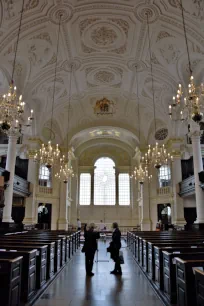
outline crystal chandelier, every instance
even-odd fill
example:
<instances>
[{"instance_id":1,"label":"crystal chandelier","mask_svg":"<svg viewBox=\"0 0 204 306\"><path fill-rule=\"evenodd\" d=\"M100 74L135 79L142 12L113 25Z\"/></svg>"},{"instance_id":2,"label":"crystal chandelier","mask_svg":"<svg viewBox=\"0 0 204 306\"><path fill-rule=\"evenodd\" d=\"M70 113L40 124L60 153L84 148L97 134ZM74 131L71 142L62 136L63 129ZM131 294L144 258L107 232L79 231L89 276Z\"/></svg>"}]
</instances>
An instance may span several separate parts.
<instances>
[{"instance_id":1,"label":"crystal chandelier","mask_svg":"<svg viewBox=\"0 0 204 306\"><path fill-rule=\"evenodd\" d=\"M157 169L158 169L163 165L171 163L173 159L173 157L167 151L164 144L160 147L156 141L155 147L150 145L149 144L147 153L142 158L141 162L144 167L149 167L152 165ZM154 118L154 122L155 136L156 134L156 129L157 131L156 124L155 105L155 99L154 82L153 73L152 56L150 39L149 20L149 16L147 11L147 18L148 34L149 48L150 60L151 80L152 84L153 102Z\"/></svg>"},{"instance_id":2,"label":"crystal chandelier","mask_svg":"<svg viewBox=\"0 0 204 306\"><path fill-rule=\"evenodd\" d=\"M192 120L198 123L203 119L204 101L204 83L197 87L194 82L194 78L192 74L192 68L187 37L186 27L184 15L184 10L183 5L181 0L181 6L183 26L185 39L186 47L188 58L188 63L190 75L190 81L187 88L182 88L181 84L178 85L177 95L173 97L173 102L169 106L169 115L172 120L177 120L177 114L180 113L178 118L182 121L186 120L188 121Z\"/></svg>"},{"instance_id":3,"label":"crystal chandelier","mask_svg":"<svg viewBox=\"0 0 204 306\"><path fill-rule=\"evenodd\" d=\"M161 146L159 146L157 142L156 145L152 147L151 146L151 145L148 146L148 150L142 158L141 163L146 167L147 167L153 164L153 166L157 169L159 169L162 165L166 165L170 164L173 160L173 156L168 152L164 145L164 144Z\"/></svg>"},{"instance_id":4,"label":"crystal chandelier","mask_svg":"<svg viewBox=\"0 0 204 306\"><path fill-rule=\"evenodd\" d=\"M140 167L135 167L135 168L133 172L132 177L141 184L143 184L146 180L150 180L152 179L152 175L149 175L148 167L145 167L144 164L141 163L139 166Z\"/></svg>"},{"instance_id":5,"label":"crystal chandelier","mask_svg":"<svg viewBox=\"0 0 204 306\"><path fill-rule=\"evenodd\" d=\"M23 14L24 6L24 0L23 0L19 26L16 45L15 50L13 65L11 81L8 92L0 97L0 127L1 131L9 136L10 135L19 135L21 134L22 118L23 114L24 114L25 102L22 101L22 95L18 95L16 86L14 86L14 80L13 82L16 64L16 60L19 42ZM29 125L27 124L26 126L30 126L33 119L33 110L31 110L31 114L29 118L28 116L28 121Z\"/></svg>"},{"instance_id":6,"label":"crystal chandelier","mask_svg":"<svg viewBox=\"0 0 204 306\"><path fill-rule=\"evenodd\" d=\"M69 86L69 90L68 109L68 116L67 120L68 124L67 131L67 159L64 154L63 156L60 160L60 168L59 172L55 174L55 177L61 180L65 183L68 183L69 178L71 178L75 176L73 169L71 165L71 160L75 158L74 156L74 152L73 147L70 151L69 148L69 130L70 116L70 112L71 94L72 74L73 65L71 65L70 79Z\"/></svg>"},{"instance_id":7,"label":"crystal chandelier","mask_svg":"<svg viewBox=\"0 0 204 306\"><path fill-rule=\"evenodd\" d=\"M75 175L73 169L71 165L71 161L65 161L63 164L63 162L61 163L59 172L55 174L55 177L59 179L60 181L61 179L64 183L68 183L68 179L74 177Z\"/></svg>"},{"instance_id":8,"label":"crystal chandelier","mask_svg":"<svg viewBox=\"0 0 204 306\"><path fill-rule=\"evenodd\" d=\"M42 144L41 148L38 150L34 156L34 161L35 161L42 165L46 165L47 168L51 168L55 165L59 164L60 160L60 152L58 144L54 145L52 145L51 140L52 136L53 116L54 106L56 82L57 66L57 62L59 50L59 43L60 31L61 19L62 15L60 15L60 18L58 32L57 46L56 59L55 67L54 82L53 94L52 107L51 123L50 130L50 140L48 143L48 145Z\"/></svg>"}]
</instances>

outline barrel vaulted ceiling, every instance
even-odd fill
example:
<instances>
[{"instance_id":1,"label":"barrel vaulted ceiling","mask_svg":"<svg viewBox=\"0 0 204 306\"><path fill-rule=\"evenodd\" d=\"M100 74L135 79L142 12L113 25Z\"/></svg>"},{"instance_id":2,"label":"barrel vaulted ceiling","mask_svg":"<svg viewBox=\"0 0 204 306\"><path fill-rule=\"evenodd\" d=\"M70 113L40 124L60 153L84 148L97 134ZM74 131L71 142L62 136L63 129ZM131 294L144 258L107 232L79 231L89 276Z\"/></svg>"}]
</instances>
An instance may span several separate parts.
<instances>
[{"instance_id":1,"label":"barrel vaulted ceiling","mask_svg":"<svg viewBox=\"0 0 204 306\"><path fill-rule=\"evenodd\" d=\"M150 29L156 102L156 115L157 129L168 128L168 137L172 136L173 131L171 122L168 117L168 105L176 91L178 82L187 83L189 76L186 51L179 0L119 0L115 1L83 0L25 0L25 7L20 38L15 75L15 82L18 88L22 93L28 109L34 108L35 114L34 126L26 132L45 140L49 138L54 74L54 68L56 60L56 53L57 33L59 16L62 12L62 23L57 71L56 93L54 109L53 138L61 144L65 143L67 132L69 127L69 138L76 147L86 140L93 141L94 137L108 139L112 138L135 148L139 141L138 100L136 92L135 65L138 67L141 134L140 140L144 145L154 136L152 92L146 18L146 11L150 14ZM22 0L1 0L0 5L0 87L1 94L7 89L10 80ZM204 0L183 0L191 59L196 82L202 81L204 61ZM94 106L97 100L104 97L114 102L115 113L110 117L94 115ZM70 116L70 122L68 126L68 107L70 68L73 64L74 68L72 82Z\"/></svg>"}]
</instances>

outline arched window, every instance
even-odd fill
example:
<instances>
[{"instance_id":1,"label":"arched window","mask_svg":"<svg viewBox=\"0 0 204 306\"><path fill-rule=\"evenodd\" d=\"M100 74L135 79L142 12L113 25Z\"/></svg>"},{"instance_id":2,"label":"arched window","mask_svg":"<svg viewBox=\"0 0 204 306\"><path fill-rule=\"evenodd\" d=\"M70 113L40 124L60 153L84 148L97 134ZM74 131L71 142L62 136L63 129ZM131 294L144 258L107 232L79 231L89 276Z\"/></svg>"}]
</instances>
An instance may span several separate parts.
<instances>
[{"instance_id":1,"label":"arched window","mask_svg":"<svg viewBox=\"0 0 204 306\"><path fill-rule=\"evenodd\" d=\"M80 186L79 203L81 205L90 205L91 203L91 174L89 173L81 173L80 176Z\"/></svg>"},{"instance_id":2,"label":"arched window","mask_svg":"<svg viewBox=\"0 0 204 306\"><path fill-rule=\"evenodd\" d=\"M51 187L52 180L51 179L51 169L48 169L45 165L41 165L39 169L39 184L40 186Z\"/></svg>"},{"instance_id":3,"label":"arched window","mask_svg":"<svg viewBox=\"0 0 204 306\"><path fill-rule=\"evenodd\" d=\"M111 159L107 157L102 157L97 160L94 166L95 166L94 175L94 205L115 205L116 203L116 185L115 168L115 164L112 159Z\"/></svg>"},{"instance_id":4,"label":"arched window","mask_svg":"<svg viewBox=\"0 0 204 306\"><path fill-rule=\"evenodd\" d=\"M170 166L168 165L164 165L160 167L158 176L159 182L159 186L160 188L168 186L170 186L171 180L171 175Z\"/></svg>"}]
</instances>

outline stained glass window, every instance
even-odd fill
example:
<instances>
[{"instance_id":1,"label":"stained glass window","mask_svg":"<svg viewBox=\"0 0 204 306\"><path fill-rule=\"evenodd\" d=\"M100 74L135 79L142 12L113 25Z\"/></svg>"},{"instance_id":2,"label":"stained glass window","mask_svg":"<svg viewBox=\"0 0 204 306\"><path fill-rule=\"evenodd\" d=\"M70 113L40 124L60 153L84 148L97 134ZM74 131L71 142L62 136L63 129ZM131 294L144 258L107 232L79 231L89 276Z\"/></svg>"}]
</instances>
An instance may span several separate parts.
<instances>
[{"instance_id":1,"label":"stained glass window","mask_svg":"<svg viewBox=\"0 0 204 306\"><path fill-rule=\"evenodd\" d=\"M102 157L97 160L94 166L95 166L94 175L94 205L115 205L116 203L116 185L115 168L115 164L113 160L107 157Z\"/></svg>"}]
</instances>

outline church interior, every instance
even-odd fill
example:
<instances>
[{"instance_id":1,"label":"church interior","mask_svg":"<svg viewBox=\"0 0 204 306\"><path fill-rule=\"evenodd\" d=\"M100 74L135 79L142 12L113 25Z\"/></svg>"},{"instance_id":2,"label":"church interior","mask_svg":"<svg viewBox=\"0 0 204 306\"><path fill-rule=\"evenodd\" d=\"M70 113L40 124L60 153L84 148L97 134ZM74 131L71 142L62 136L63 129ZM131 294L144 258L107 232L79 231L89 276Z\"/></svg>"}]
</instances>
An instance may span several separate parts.
<instances>
[{"instance_id":1,"label":"church interior","mask_svg":"<svg viewBox=\"0 0 204 306\"><path fill-rule=\"evenodd\" d=\"M102 306L200 306L204 305L204 138L204 0L0 0L0 248L0 305L5 306Z\"/></svg>"}]
</instances>

